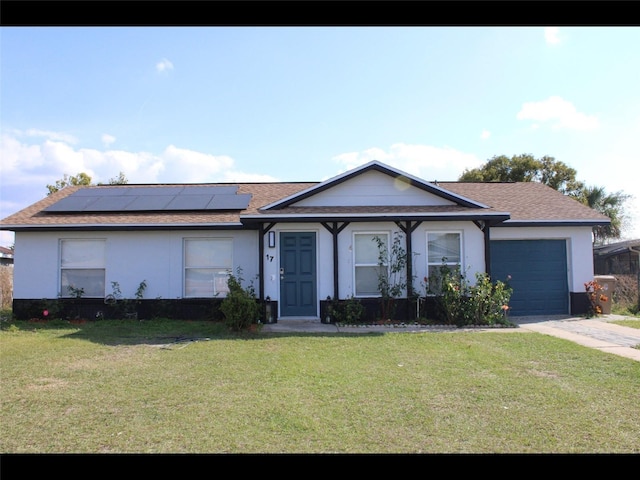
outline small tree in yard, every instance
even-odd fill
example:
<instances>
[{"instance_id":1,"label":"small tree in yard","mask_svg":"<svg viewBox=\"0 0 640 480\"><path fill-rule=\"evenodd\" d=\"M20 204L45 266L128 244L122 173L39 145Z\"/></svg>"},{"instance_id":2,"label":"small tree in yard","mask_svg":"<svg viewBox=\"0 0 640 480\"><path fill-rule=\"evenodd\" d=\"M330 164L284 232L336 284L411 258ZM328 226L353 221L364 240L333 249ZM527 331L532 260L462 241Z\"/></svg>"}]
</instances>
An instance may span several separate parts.
<instances>
[{"instance_id":1,"label":"small tree in yard","mask_svg":"<svg viewBox=\"0 0 640 480\"><path fill-rule=\"evenodd\" d=\"M401 244L401 235L395 232L390 251L384 240L377 236L372 239L377 243L379 253L378 258L378 287L381 297L381 320L389 320L395 315L395 299L401 297L407 286L406 278L403 274L407 264L407 254Z\"/></svg>"},{"instance_id":2,"label":"small tree in yard","mask_svg":"<svg viewBox=\"0 0 640 480\"><path fill-rule=\"evenodd\" d=\"M249 328L251 324L257 323L260 318L260 307L256 299L255 291L252 285L244 289L242 285L241 271L239 269L237 276L230 274L227 283L229 291L219 307L225 318L225 323L232 331L241 331Z\"/></svg>"}]
</instances>

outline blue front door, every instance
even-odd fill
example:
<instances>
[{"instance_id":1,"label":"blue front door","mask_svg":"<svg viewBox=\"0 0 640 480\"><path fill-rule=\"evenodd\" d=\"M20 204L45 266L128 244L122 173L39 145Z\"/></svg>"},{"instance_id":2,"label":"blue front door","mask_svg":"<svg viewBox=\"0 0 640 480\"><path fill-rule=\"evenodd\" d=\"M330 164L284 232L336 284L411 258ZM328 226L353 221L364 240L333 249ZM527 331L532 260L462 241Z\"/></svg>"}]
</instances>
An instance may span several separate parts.
<instances>
[{"instance_id":1,"label":"blue front door","mask_svg":"<svg viewBox=\"0 0 640 480\"><path fill-rule=\"evenodd\" d=\"M316 268L316 232L280 232L280 317L317 317Z\"/></svg>"}]
</instances>

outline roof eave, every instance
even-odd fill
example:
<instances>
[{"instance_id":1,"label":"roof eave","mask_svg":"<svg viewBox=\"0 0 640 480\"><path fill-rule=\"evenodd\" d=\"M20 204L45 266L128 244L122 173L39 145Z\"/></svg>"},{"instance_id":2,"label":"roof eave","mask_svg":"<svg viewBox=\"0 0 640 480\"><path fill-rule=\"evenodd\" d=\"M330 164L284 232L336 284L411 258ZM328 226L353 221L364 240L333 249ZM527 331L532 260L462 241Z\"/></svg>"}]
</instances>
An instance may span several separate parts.
<instances>
[{"instance_id":1,"label":"roof eave","mask_svg":"<svg viewBox=\"0 0 640 480\"><path fill-rule=\"evenodd\" d=\"M543 220L509 220L497 226L504 227L541 227L545 226L558 227L579 227L586 226L591 227L601 225L606 225L610 224L610 221L587 220Z\"/></svg>"},{"instance_id":2,"label":"roof eave","mask_svg":"<svg viewBox=\"0 0 640 480\"><path fill-rule=\"evenodd\" d=\"M405 213L379 213L337 214L333 213L300 215L296 214L273 214L270 212L262 214L241 216L242 223L269 222L309 222L334 221L347 222L378 221L382 220L389 221L403 220L414 221L433 221L437 220L448 221L475 221L479 220L495 222L502 222L509 219L510 215L505 212L481 213L456 213L452 214L413 212Z\"/></svg>"},{"instance_id":3,"label":"roof eave","mask_svg":"<svg viewBox=\"0 0 640 480\"><path fill-rule=\"evenodd\" d=\"M204 229L239 229L243 228L243 224L239 222L216 222L214 223L191 223L185 224L181 223L127 224L76 224L72 225L66 224L34 225L3 225L0 230L19 232L48 231L101 231L112 230L116 231L131 230L174 230L179 229L183 230Z\"/></svg>"}]
</instances>

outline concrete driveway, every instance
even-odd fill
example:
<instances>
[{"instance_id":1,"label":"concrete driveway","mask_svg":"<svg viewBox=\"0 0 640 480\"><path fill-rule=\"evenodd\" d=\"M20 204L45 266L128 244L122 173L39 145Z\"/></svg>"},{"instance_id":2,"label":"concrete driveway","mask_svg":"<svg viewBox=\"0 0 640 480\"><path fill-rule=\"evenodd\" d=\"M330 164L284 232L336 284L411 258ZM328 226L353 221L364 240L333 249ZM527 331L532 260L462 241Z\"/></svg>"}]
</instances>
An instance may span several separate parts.
<instances>
[{"instance_id":1,"label":"concrete driveway","mask_svg":"<svg viewBox=\"0 0 640 480\"><path fill-rule=\"evenodd\" d=\"M316 320L290 319L280 320L276 323L263 325L262 332L343 333L387 333L441 331L479 331L509 332L528 331L535 332L569 340L578 344L635 360L640 362L640 349L632 347L640 345L640 329L616 325L610 322L628 317L616 315L602 315L598 317L587 319L583 317L557 316L551 317L515 317L511 319L519 326L516 328L492 329L461 329L453 327L405 325L395 326L340 326L333 324L324 324Z\"/></svg>"},{"instance_id":2,"label":"concrete driveway","mask_svg":"<svg viewBox=\"0 0 640 480\"><path fill-rule=\"evenodd\" d=\"M600 317L586 319L581 317L535 319L535 317L524 317L518 321L519 328L561 338L572 341L581 345L640 361L640 349L632 347L640 346L640 329L617 325L609 322L628 318L620 315L601 315Z\"/></svg>"}]
</instances>

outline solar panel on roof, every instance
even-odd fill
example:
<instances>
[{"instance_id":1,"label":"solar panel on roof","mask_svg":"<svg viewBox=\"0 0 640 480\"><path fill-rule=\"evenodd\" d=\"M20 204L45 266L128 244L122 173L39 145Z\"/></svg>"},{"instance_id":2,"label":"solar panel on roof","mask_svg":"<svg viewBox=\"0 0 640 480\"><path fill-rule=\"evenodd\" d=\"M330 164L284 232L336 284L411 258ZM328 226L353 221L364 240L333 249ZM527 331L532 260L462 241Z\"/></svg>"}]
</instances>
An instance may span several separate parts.
<instances>
[{"instance_id":1,"label":"solar panel on roof","mask_svg":"<svg viewBox=\"0 0 640 480\"><path fill-rule=\"evenodd\" d=\"M171 201L165 208L165 210L200 210L205 208L211 199L211 195L176 195Z\"/></svg>"},{"instance_id":2,"label":"solar panel on roof","mask_svg":"<svg viewBox=\"0 0 640 480\"><path fill-rule=\"evenodd\" d=\"M65 198L64 198L53 204L45 209L45 211L55 212L72 211L82 211L86 208L92 203L96 201L100 197L92 196L79 196L71 195Z\"/></svg>"},{"instance_id":3,"label":"solar panel on roof","mask_svg":"<svg viewBox=\"0 0 640 480\"><path fill-rule=\"evenodd\" d=\"M110 187L97 189L92 188L82 189L78 190L68 197L65 198L73 197L94 196L117 196L126 194L127 189L120 187Z\"/></svg>"},{"instance_id":4,"label":"solar panel on roof","mask_svg":"<svg viewBox=\"0 0 640 480\"><path fill-rule=\"evenodd\" d=\"M239 187L235 186L194 186L192 187L185 187L181 195L235 195Z\"/></svg>"},{"instance_id":5,"label":"solar panel on roof","mask_svg":"<svg viewBox=\"0 0 640 480\"><path fill-rule=\"evenodd\" d=\"M160 187L133 187L123 188L124 192L121 194L127 195L144 196L165 195L169 195L173 196L181 194L186 188L179 186L162 186Z\"/></svg>"},{"instance_id":6,"label":"solar panel on roof","mask_svg":"<svg viewBox=\"0 0 640 480\"><path fill-rule=\"evenodd\" d=\"M128 211L156 211L164 209L174 197L170 195L154 195L152 196L149 195L145 196L141 196L135 197L131 203L124 209Z\"/></svg>"},{"instance_id":7,"label":"solar panel on roof","mask_svg":"<svg viewBox=\"0 0 640 480\"><path fill-rule=\"evenodd\" d=\"M251 194L242 194L238 195L214 195L207 207L208 210L235 210L237 209L242 210L247 208L251 198Z\"/></svg>"},{"instance_id":8,"label":"solar panel on roof","mask_svg":"<svg viewBox=\"0 0 640 480\"><path fill-rule=\"evenodd\" d=\"M196 186L143 186L83 188L47 207L44 211L49 212L80 212L159 211L211 210L241 210L247 208L251 198L251 194L237 194L238 186L207 186L200 185Z\"/></svg>"},{"instance_id":9,"label":"solar panel on roof","mask_svg":"<svg viewBox=\"0 0 640 480\"><path fill-rule=\"evenodd\" d=\"M94 202L85 208L85 210L96 211L116 211L123 210L128 204L132 202L133 197L129 196L103 196L105 197L100 197Z\"/></svg>"}]
</instances>

